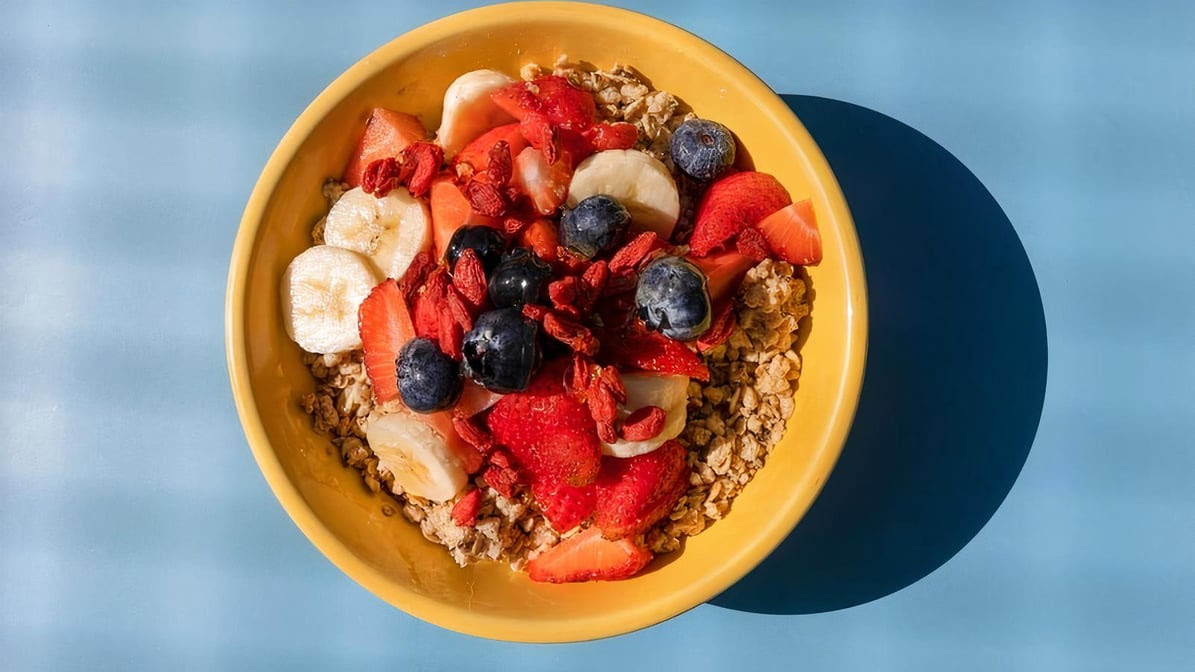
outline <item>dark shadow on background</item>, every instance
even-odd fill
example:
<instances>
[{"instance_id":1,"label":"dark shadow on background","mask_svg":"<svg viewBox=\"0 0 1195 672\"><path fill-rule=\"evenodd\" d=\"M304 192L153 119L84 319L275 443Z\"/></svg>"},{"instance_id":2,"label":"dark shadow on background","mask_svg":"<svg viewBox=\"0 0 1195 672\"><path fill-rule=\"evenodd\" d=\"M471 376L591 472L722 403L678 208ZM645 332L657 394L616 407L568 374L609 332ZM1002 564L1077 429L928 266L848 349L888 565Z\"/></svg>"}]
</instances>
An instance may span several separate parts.
<instances>
[{"instance_id":1,"label":"dark shadow on background","mask_svg":"<svg viewBox=\"0 0 1195 672\"><path fill-rule=\"evenodd\" d=\"M971 172L937 143L894 119L856 105L815 97L783 96L821 147L845 192L861 240L867 276L870 318L868 361L858 412L840 461L818 499L796 529L763 564L711 603L727 608L770 614L818 613L862 604L903 589L941 566L973 538L1004 500L1027 458L1039 421L1045 392L1047 347L1043 308L1032 268L1012 225L992 196Z\"/></svg>"}]
</instances>

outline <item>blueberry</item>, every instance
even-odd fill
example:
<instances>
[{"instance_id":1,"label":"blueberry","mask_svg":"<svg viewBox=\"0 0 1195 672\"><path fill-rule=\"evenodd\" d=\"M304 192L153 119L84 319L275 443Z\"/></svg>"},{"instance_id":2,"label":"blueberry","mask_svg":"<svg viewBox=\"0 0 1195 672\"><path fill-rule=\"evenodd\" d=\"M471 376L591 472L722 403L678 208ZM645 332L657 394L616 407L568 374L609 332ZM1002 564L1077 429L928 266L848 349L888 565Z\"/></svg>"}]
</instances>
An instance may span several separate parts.
<instances>
[{"instance_id":1,"label":"blueberry","mask_svg":"<svg viewBox=\"0 0 1195 672\"><path fill-rule=\"evenodd\" d=\"M518 308L499 308L482 314L476 319L474 328L464 336L463 349L465 371L473 380L492 391L503 393L519 391L526 388L541 359L537 336L539 327L536 322L524 316Z\"/></svg>"},{"instance_id":2,"label":"blueberry","mask_svg":"<svg viewBox=\"0 0 1195 672\"><path fill-rule=\"evenodd\" d=\"M525 304L538 302L552 273L551 267L526 248L514 248L505 254L489 279L489 295L492 302L496 307L520 307Z\"/></svg>"},{"instance_id":3,"label":"blueberry","mask_svg":"<svg viewBox=\"0 0 1195 672\"><path fill-rule=\"evenodd\" d=\"M636 287L635 300L637 311L648 327L676 340L687 341L697 338L709 328L711 323L711 309L706 278L700 269L683 258L671 256L664 256L651 263L642 271Z\"/></svg>"},{"instance_id":4,"label":"blueberry","mask_svg":"<svg viewBox=\"0 0 1195 672\"><path fill-rule=\"evenodd\" d=\"M505 245L505 240L502 232L487 226L464 226L455 231L447 247L445 257L450 269L454 268L457 260L462 252L466 249L473 249L478 256L487 275L495 268L500 261Z\"/></svg>"},{"instance_id":5,"label":"blueberry","mask_svg":"<svg viewBox=\"0 0 1195 672\"><path fill-rule=\"evenodd\" d=\"M428 413L444 409L454 404L462 391L462 382L458 363L442 352L434 341L426 338L414 338L402 347L397 362L397 371L399 391L405 405L415 412Z\"/></svg>"},{"instance_id":6,"label":"blueberry","mask_svg":"<svg viewBox=\"0 0 1195 672\"><path fill-rule=\"evenodd\" d=\"M618 245L630 223L630 216L626 208L611 196L599 194L583 199L571 210L567 210L563 213L559 227L559 237L560 243L587 258L592 258L603 252L608 252Z\"/></svg>"},{"instance_id":7,"label":"blueberry","mask_svg":"<svg viewBox=\"0 0 1195 672\"><path fill-rule=\"evenodd\" d=\"M736 148L735 140L726 127L713 121L698 119L691 119L682 123L673 133L670 146L671 155L678 168L691 177L700 181L707 181L716 177L734 163Z\"/></svg>"}]
</instances>

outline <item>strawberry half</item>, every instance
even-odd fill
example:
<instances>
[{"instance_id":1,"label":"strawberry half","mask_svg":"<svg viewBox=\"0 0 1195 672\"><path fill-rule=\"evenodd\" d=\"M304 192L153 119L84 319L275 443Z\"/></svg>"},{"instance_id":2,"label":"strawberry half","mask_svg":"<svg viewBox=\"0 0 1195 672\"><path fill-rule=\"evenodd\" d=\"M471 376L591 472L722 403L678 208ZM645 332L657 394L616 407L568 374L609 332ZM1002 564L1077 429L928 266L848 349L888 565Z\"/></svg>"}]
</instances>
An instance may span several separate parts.
<instances>
[{"instance_id":1,"label":"strawberry half","mask_svg":"<svg viewBox=\"0 0 1195 672\"><path fill-rule=\"evenodd\" d=\"M596 105L592 94L575 87L564 77L552 75L537 78L532 83L538 90L537 96L540 102L540 109L552 122L561 128L582 131L592 125L596 116Z\"/></svg>"},{"instance_id":2,"label":"strawberry half","mask_svg":"<svg viewBox=\"0 0 1195 672\"><path fill-rule=\"evenodd\" d=\"M773 176L763 173L747 171L733 174L719 180L710 186L699 205L690 244L690 251L694 256L703 257L721 248L747 227L753 226L769 215L793 202L788 193Z\"/></svg>"},{"instance_id":3,"label":"strawberry half","mask_svg":"<svg viewBox=\"0 0 1195 672\"><path fill-rule=\"evenodd\" d=\"M402 294L395 279L388 279L375 287L361 304L358 315L358 324L363 346L365 368L377 402L383 402L399 397L396 361L401 347L416 335L413 324Z\"/></svg>"},{"instance_id":4,"label":"strawberry half","mask_svg":"<svg viewBox=\"0 0 1195 672\"><path fill-rule=\"evenodd\" d=\"M686 449L678 441L670 440L652 452L628 458L607 457L603 459L602 469L596 484L597 503L593 521L607 539L616 539L643 533L670 512L688 487L689 469Z\"/></svg>"},{"instance_id":5,"label":"strawberry half","mask_svg":"<svg viewBox=\"0 0 1195 672\"><path fill-rule=\"evenodd\" d=\"M588 485L596 479L601 460L600 443L588 408L567 394L564 388L564 372L569 360L560 360L542 368L525 391L505 395L491 410L487 422L495 441L508 449L536 482L558 483L576 486Z\"/></svg>"},{"instance_id":6,"label":"strawberry half","mask_svg":"<svg viewBox=\"0 0 1195 672\"><path fill-rule=\"evenodd\" d=\"M511 184L530 198L536 211L542 215L551 215L565 201L572 176L572 171L567 160L559 160L554 163L549 163L543 154L533 147L526 147L515 158Z\"/></svg>"},{"instance_id":7,"label":"strawberry half","mask_svg":"<svg viewBox=\"0 0 1195 672\"><path fill-rule=\"evenodd\" d=\"M708 290L712 304L717 304L726 298L732 297L739 287L744 276L755 264L752 259L736 251L727 251L699 258L690 259L706 274Z\"/></svg>"},{"instance_id":8,"label":"strawberry half","mask_svg":"<svg viewBox=\"0 0 1195 672\"><path fill-rule=\"evenodd\" d=\"M630 368L669 374L682 374L701 381L709 381L709 368L700 357L683 343L669 338L657 332L647 330L637 322L618 337L600 339L608 346L603 348L601 354L609 359L620 368Z\"/></svg>"},{"instance_id":9,"label":"strawberry half","mask_svg":"<svg viewBox=\"0 0 1195 672\"><path fill-rule=\"evenodd\" d=\"M806 199L782 208L762 220L757 227L775 254L785 261L797 265L811 265L819 263L822 258L822 243L811 201Z\"/></svg>"},{"instance_id":10,"label":"strawberry half","mask_svg":"<svg viewBox=\"0 0 1195 672\"><path fill-rule=\"evenodd\" d=\"M613 541L605 539L597 527L591 527L563 541L529 562L527 569L532 581L553 583L580 582L594 580L617 580L631 577L645 567L652 558L651 552L628 539Z\"/></svg>"},{"instance_id":11,"label":"strawberry half","mask_svg":"<svg viewBox=\"0 0 1195 672\"><path fill-rule=\"evenodd\" d=\"M532 487L532 492L545 517L556 531L561 532L569 530L586 521L592 516L595 505L595 488L592 484L582 487L576 487L564 484L551 483L544 481L536 481Z\"/></svg>"}]
</instances>

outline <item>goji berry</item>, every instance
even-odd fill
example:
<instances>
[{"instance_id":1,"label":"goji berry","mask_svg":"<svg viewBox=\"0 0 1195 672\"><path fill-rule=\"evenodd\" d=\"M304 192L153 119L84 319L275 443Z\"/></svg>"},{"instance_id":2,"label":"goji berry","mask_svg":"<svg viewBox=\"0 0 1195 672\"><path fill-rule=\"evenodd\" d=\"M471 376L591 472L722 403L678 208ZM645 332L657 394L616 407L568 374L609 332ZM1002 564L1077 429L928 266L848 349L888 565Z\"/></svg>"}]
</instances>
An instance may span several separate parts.
<instances>
[{"instance_id":1,"label":"goji berry","mask_svg":"<svg viewBox=\"0 0 1195 672\"><path fill-rule=\"evenodd\" d=\"M428 193L432 181L439 172L443 159L443 150L437 145L431 142L423 141L417 141L406 147L402 152L404 166L409 165L413 166L413 170L407 182L408 189L413 196L422 197Z\"/></svg>"},{"instance_id":2,"label":"goji berry","mask_svg":"<svg viewBox=\"0 0 1195 672\"><path fill-rule=\"evenodd\" d=\"M401 170L399 162L394 157L390 157L372 161L366 168L363 174L361 186L364 191L378 197L384 196L400 185L400 176Z\"/></svg>"},{"instance_id":3,"label":"goji berry","mask_svg":"<svg viewBox=\"0 0 1195 672\"><path fill-rule=\"evenodd\" d=\"M548 313L548 309L546 307L536 304L524 304L522 311L523 315L529 319L539 322L542 322Z\"/></svg>"},{"instance_id":4,"label":"goji berry","mask_svg":"<svg viewBox=\"0 0 1195 672\"><path fill-rule=\"evenodd\" d=\"M458 289L454 286L450 286L446 292L445 301L449 314L453 320L459 326L463 333L473 329L473 322L472 317L464 299Z\"/></svg>"},{"instance_id":5,"label":"goji berry","mask_svg":"<svg viewBox=\"0 0 1195 672\"><path fill-rule=\"evenodd\" d=\"M624 383L616 367L607 365L600 368L594 382L603 386L608 390L617 402L622 403L626 403L627 393Z\"/></svg>"},{"instance_id":6,"label":"goji berry","mask_svg":"<svg viewBox=\"0 0 1195 672\"><path fill-rule=\"evenodd\" d=\"M458 526L469 527L474 526L482 503L482 492L478 489L474 488L464 495L453 507L451 514L454 521Z\"/></svg>"},{"instance_id":7,"label":"goji berry","mask_svg":"<svg viewBox=\"0 0 1195 672\"><path fill-rule=\"evenodd\" d=\"M436 268L436 263L430 252L424 251L416 255L398 283L399 288L409 307L413 306L416 295L425 282L428 276Z\"/></svg>"},{"instance_id":8,"label":"goji berry","mask_svg":"<svg viewBox=\"0 0 1195 672\"><path fill-rule=\"evenodd\" d=\"M483 455L489 454L494 449L492 438L487 428L482 423L471 418L454 415L452 421L454 429L459 437L465 442L472 446Z\"/></svg>"},{"instance_id":9,"label":"goji berry","mask_svg":"<svg viewBox=\"0 0 1195 672\"><path fill-rule=\"evenodd\" d=\"M656 437L663 429L666 419L666 412L658 406L646 406L638 409L630 414L624 421L619 431L620 438L629 441L643 441Z\"/></svg>"},{"instance_id":10,"label":"goji berry","mask_svg":"<svg viewBox=\"0 0 1195 672\"><path fill-rule=\"evenodd\" d=\"M633 273L655 247L659 239L656 233L649 231L640 234L627 243L613 255L609 263L609 273L616 275L624 275Z\"/></svg>"},{"instance_id":11,"label":"goji berry","mask_svg":"<svg viewBox=\"0 0 1195 672\"><path fill-rule=\"evenodd\" d=\"M615 428L615 422L617 418L617 403L609 389L602 385L592 385L588 393L587 404L591 416L594 420L599 438L605 443L614 443L618 438Z\"/></svg>"},{"instance_id":12,"label":"goji berry","mask_svg":"<svg viewBox=\"0 0 1195 672\"><path fill-rule=\"evenodd\" d=\"M494 185L475 179L465 185L464 194L474 211L482 215L490 217L499 217L505 214L507 207L506 201L502 193Z\"/></svg>"},{"instance_id":13,"label":"goji berry","mask_svg":"<svg viewBox=\"0 0 1195 672\"><path fill-rule=\"evenodd\" d=\"M457 260L453 273L453 284L472 311L476 312L481 308L487 295L487 282L484 268L475 250L471 248L466 248L461 253Z\"/></svg>"},{"instance_id":14,"label":"goji berry","mask_svg":"<svg viewBox=\"0 0 1195 672\"><path fill-rule=\"evenodd\" d=\"M539 112L532 111L527 113L520 122L520 132L530 145L541 152L549 165L555 164L560 154L560 140L556 127L551 122L547 116Z\"/></svg>"},{"instance_id":15,"label":"goji berry","mask_svg":"<svg viewBox=\"0 0 1195 672\"><path fill-rule=\"evenodd\" d=\"M552 312L547 312L543 318L543 329L546 334L568 346L573 351L592 356L598 351L599 343L588 328L574 321L570 320Z\"/></svg>"},{"instance_id":16,"label":"goji berry","mask_svg":"<svg viewBox=\"0 0 1195 672\"><path fill-rule=\"evenodd\" d=\"M709 329L697 340L696 345L698 352L706 352L722 344L727 340L737 324L737 316L734 310L734 301L727 300L721 307L717 308Z\"/></svg>"},{"instance_id":17,"label":"goji berry","mask_svg":"<svg viewBox=\"0 0 1195 672\"><path fill-rule=\"evenodd\" d=\"M565 378L565 388L568 393L579 402L584 403L593 376L594 364L592 359L579 353L574 353L572 357L571 366Z\"/></svg>"},{"instance_id":18,"label":"goji berry","mask_svg":"<svg viewBox=\"0 0 1195 672\"><path fill-rule=\"evenodd\" d=\"M490 184L500 187L508 184L512 176L513 164L509 143L504 140L498 140L489 152L489 161L487 169L487 176Z\"/></svg>"}]
</instances>

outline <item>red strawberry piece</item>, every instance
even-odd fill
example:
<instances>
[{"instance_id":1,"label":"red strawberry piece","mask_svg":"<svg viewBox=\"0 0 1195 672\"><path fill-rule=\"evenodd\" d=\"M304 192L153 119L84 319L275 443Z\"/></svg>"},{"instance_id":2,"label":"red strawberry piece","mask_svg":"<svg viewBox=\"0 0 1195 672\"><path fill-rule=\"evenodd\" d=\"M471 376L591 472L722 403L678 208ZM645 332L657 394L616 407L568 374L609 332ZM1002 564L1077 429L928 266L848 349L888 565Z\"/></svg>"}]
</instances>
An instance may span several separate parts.
<instances>
[{"instance_id":1,"label":"red strawberry piece","mask_svg":"<svg viewBox=\"0 0 1195 672\"><path fill-rule=\"evenodd\" d=\"M541 104L540 109L554 124L562 128L581 131L593 124L596 113L596 105L592 94L571 85L565 77L549 75L533 80L534 86L538 88L537 96Z\"/></svg>"},{"instance_id":2,"label":"red strawberry piece","mask_svg":"<svg viewBox=\"0 0 1195 672\"><path fill-rule=\"evenodd\" d=\"M415 336L415 330L405 301L397 283L394 279L388 279L375 287L359 307L358 322L363 345L365 370L372 385L375 398L378 402L384 402L398 397L397 358L402 346Z\"/></svg>"},{"instance_id":3,"label":"red strawberry piece","mask_svg":"<svg viewBox=\"0 0 1195 672\"><path fill-rule=\"evenodd\" d=\"M447 310L447 288L450 281L446 270L441 267L436 269L431 273L416 296L413 304L412 313L415 334L420 337L433 339L438 341L439 335L440 313Z\"/></svg>"},{"instance_id":4,"label":"red strawberry piece","mask_svg":"<svg viewBox=\"0 0 1195 672\"><path fill-rule=\"evenodd\" d=\"M595 505L595 489L592 484L582 487L539 481L532 484L532 493L539 505L545 517L556 531L564 532L573 528L588 520L593 513Z\"/></svg>"},{"instance_id":5,"label":"red strawberry piece","mask_svg":"<svg viewBox=\"0 0 1195 672\"><path fill-rule=\"evenodd\" d=\"M478 489L474 488L464 495L453 507L451 514L454 521L458 526L471 527L476 523L476 519L480 510L482 502L482 492Z\"/></svg>"},{"instance_id":6,"label":"red strawberry piece","mask_svg":"<svg viewBox=\"0 0 1195 672\"><path fill-rule=\"evenodd\" d=\"M761 232L754 228L746 228L739 232L735 240L735 246L737 251L750 259L754 262L759 262L771 256L771 248Z\"/></svg>"},{"instance_id":7,"label":"red strawberry piece","mask_svg":"<svg viewBox=\"0 0 1195 672\"><path fill-rule=\"evenodd\" d=\"M454 270L452 283L466 302L469 308L475 312L481 308L487 296L487 282L484 268L474 249L466 248L461 253L457 260Z\"/></svg>"},{"instance_id":8,"label":"red strawberry piece","mask_svg":"<svg viewBox=\"0 0 1195 672\"><path fill-rule=\"evenodd\" d=\"M490 93L492 101L499 107L515 118L521 120L525 117L528 112L542 110L542 103L536 94L532 92L528 82L519 81L502 87Z\"/></svg>"},{"instance_id":9,"label":"red strawberry piece","mask_svg":"<svg viewBox=\"0 0 1195 672\"><path fill-rule=\"evenodd\" d=\"M536 481L541 480L577 486L587 485L595 480L600 463L600 444L591 418L586 406L571 398L564 389L565 370L569 364L568 360L559 360L542 368L525 391L505 395L491 410L487 422L496 443L507 448Z\"/></svg>"},{"instance_id":10,"label":"red strawberry piece","mask_svg":"<svg viewBox=\"0 0 1195 672\"><path fill-rule=\"evenodd\" d=\"M363 132L343 174L343 180L351 187L360 186L367 166L380 159L398 157L405 148L413 142L424 140L427 136L427 131L419 120L411 115L383 108L374 108L367 121Z\"/></svg>"},{"instance_id":11,"label":"red strawberry piece","mask_svg":"<svg viewBox=\"0 0 1195 672\"><path fill-rule=\"evenodd\" d=\"M746 170L720 179L710 186L701 200L695 218L694 228L690 243L690 251L694 256L703 257L721 248L745 228L755 225L765 217L791 203L791 198L782 185L772 175Z\"/></svg>"},{"instance_id":12,"label":"red strawberry piece","mask_svg":"<svg viewBox=\"0 0 1195 672\"><path fill-rule=\"evenodd\" d=\"M709 369L699 356L682 343L636 325L636 327L629 329L619 338L606 339L609 346L602 354L609 356L619 368L632 368L661 373L680 374L702 381L709 381Z\"/></svg>"},{"instance_id":13,"label":"red strawberry piece","mask_svg":"<svg viewBox=\"0 0 1195 672\"><path fill-rule=\"evenodd\" d=\"M813 265L819 263L822 258L822 243L811 201L806 199L785 207L765 218L757 226L775 254L785 261L797 265Z\"/></svg>"},{"instance_id":14,"label":"red strawberry piece","mask_svg":"<svg viewBox=\"0 0 1195 672\"><path fill-rule=\"evenodd\" d=\"M738 289L744 276L756 263L746 256L736 251L728 251L704 257L691 259L705 274L711 302L716 304L733 296Z\"/></svg>"},{"instance_id":15,"label":"red strawberry piece","mask_svg":"<svg viewBox=\"0 0 1195 672\"><path fill-rule=\"evenodd\" d=\"M438 145L431 142L419 141L407 146L402 152L403 164L414 164L414 170L408 182L408 190L413 196L420 197L426 196L443 163L443 149Z\"/></svg>"},{"instance_id":16,"label":"red strawberry piece","mask_svg":"<svg viewBox=\"0 0 1195 672\"><path fill-rule=\"evenodd\" d=\"M690 469L687 460L687 450L678 441L670 440L652 452L629 458L608 457L603 460L602 469L596 484L597 500L594 523L609 540L636 535L644 532L669 513L687 489Z\"/></svg>"},{"instance_id":17,"label":"red strawberry piece","mask_svg":"<svg viewBox=\"0 0 1195 672\"><path fill-rule=\"evenodd\" d=\"M528 112L520 122L520 131L528 144L542 153L549 164L556 164L560 154L560 140L556 126L552 124L547 115L537 112Z\"/></svg>"},{"instance_id":18,"label":"red strawberry piece","mask_svg":"<svg viewBox=\"0 0 1195 672\"><path fill-rule=\"evenodd\" d=\"M560 583L596 580L617 580L629 578L644 568L652 560L652 552L629 539L611 540L605 539L597 528L591 527L561 542L529 562L527 567L529 578L537 582Z\"/></svg>"},{"instance_id":19,"label":"red strawberry piece","mask_svg":"<svg viewBox=\"0 0 1195 672\"><path fill-rule=\"evenodd\" d=\"M532 147L526 147L515 159L514 171L511 183L524 194L529 197L536 211L543 216L551 215L565 200L573 172L566 161L558 161L554 164L550 163L541 152Z\"/></svg>"},{"instance_id":20,"label":"red strawberry piece","mask_svg":"<svg viewBox=\"0 0 1195 672\"><path fill-rule=\"evenodd\" d=\"M624 122L615 123L601 123L595 124L585 131L583 135L590 144L593 151L602 151L616 149L632 149L638 140L638 129L632 124Z\"/></svg>"},{"instance_id":21,"label":"red strawberry piece","mask_svg":"<svg viewBox=\"0 0 1195 672\"><path fill-rule=\"evenodd\" d=\"M520 131L519 123L516 122L496 127L479 136L463 148L453 159L453 163L459 165L465 163L473 167L475 173L481 173L488 170L490 155L495 145L499 142L506 142L511 156L516 156L527 144Z\"/></svg>"},{"instance_id":22,"label":"red strawberry piece","mask_svg":"<svg viewBox=\"0 0 1195 672\"><path fill-rule=\"evenodd\" d=\"M710 328L696 341L697 352L704 353L723 343L727 340L737 324L737 317L732 300L727 299L719 306L715 303L714 310L714 316Z\"/></svg>"},{"instance_id":23,"label":"red strawberry piece","mask_svg":"<svg viewBox=\"0 0 1195 672\"><path fill-rule=\"evenodd\" d=\"M619 431L619 438L629 441L646 441L658 435L663 429L666 419L666 412L658 406L644 406L632 412L624 421Z\"/></svg>"}]
</instances>

